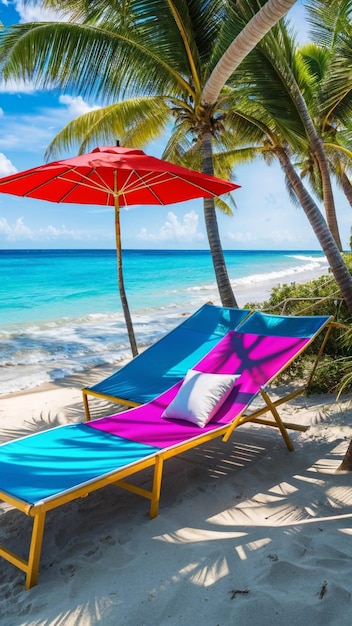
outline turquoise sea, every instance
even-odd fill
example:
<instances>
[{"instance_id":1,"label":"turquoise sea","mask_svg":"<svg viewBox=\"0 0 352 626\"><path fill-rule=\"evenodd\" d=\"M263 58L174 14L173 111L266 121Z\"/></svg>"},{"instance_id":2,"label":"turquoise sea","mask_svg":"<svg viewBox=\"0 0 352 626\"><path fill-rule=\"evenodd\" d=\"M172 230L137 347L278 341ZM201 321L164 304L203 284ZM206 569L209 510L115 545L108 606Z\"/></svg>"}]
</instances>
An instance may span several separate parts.
<instances>
[{"instance_id":1,"label":"turquoise sea","mask_svg":"<svg viewBox=\"0 0 352 626\"><path fill-rule=\"evenodd\" d=\"M0 256L0 393L5 394L34 387L98 365L112 365L131 356L121 308L117 285L116 254L114 250L1 250ZM208 300L220 305L209 251L124 250L123 255L125 286L138 344L143 348L179 323L181 314L193 312ZM327 270L327 261L322 253L309 251L228 251L225 255L228 271L239 306L254 300L263 300L275 284L306 280Z\"/></svg>"}]
</instances>

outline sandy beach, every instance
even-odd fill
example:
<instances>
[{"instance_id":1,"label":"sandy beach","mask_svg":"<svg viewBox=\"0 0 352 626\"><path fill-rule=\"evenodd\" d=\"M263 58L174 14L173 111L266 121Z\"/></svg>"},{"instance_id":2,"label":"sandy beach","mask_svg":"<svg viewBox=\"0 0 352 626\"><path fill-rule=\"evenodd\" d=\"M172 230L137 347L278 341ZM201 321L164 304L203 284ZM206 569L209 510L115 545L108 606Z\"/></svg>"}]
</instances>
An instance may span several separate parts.
<instances>
[{"instance_id":1,"label":"sandy beach","mask_svg":"<svg viewBox=\"0 0 352 626\"><path fill-rule=\"evenodd\" d=\"M296 451L289 453L277 430L250 424L236 430L228 444L218 440L168 461L165 465L159 517L149 521L147 500L112 486L48 513L38 586L24 591L24 575L10 564L1 559L0 580L0 613L2 626L175 626L199 623L205 626L250 625L293 625L346 626L351 623L352 490L350 473L336 473L352 434L352 406L348 397L336 404L334 396L300 396L281 408L282 418L310 426L306 432L292 434ZM110 372L98 368L87 374L68 378L35 390L1 398L0 442L61 424L82 421L84 417L80 388L101 379ZM30 525L28 517L2 503L1 508L0 542L26 554ZM114 407L93 400L93 417L114 412ZM143 486L149 479L148 470L137 478ZM281 395L282 389L276 388L273 395Z\"/></svg>"}]
</instances>

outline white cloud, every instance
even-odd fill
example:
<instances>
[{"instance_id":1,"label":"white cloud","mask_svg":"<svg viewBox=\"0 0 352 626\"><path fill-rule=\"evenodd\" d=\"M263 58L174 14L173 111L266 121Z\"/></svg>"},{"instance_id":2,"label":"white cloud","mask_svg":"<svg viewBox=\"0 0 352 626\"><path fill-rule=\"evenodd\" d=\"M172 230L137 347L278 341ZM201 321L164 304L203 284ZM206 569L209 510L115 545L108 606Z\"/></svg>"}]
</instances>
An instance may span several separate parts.
<instances>
[{"instance_id":1,"label":"white cloud","mask_svg":"<svg viewBox=\"0 0 352 626\"><path fill-rule=\"evenodd\" d=\"M53 133L49 126L49 120L43 117L36 118L20 118L16 121L7 117L6 124L0 126L0 149L4 151L10 150L19 152L22 157L24 153L34 153L38 154L41 163L46 148L52 139ZM37 161L33 166L40 164Z\"/></svg>"},{"instance_id":2,"label":"white cloud","mask_svg":"<svg viewBox=\"0 0 352 626\"><path fill-rule=\"evenodd\" d=\"M57 22L68 21L68 16L54 9L44 8L37 3L25 2L22 0L15 0L14 7L19 15L19 23L36 22ZM27 81L11 79L6 82L3 80L0 81L0 92L12 94L17 93L34 93L36 89L32 81ZM1 0L3 5L8 6L9 3L5 0Z\"/></svg>"},{"instance_id":3,"label":"white cloud","mask_svg":"<svg viewBox=\"0 0 352 626\"><path fill-rule=\"evenodd\" d=\"M44 228L40 228L35 234L36 238L43 239L41 238L50 239L56 239L62 237L68 237L74 239L80 239L86 236L82 231L77 231L72 229L68 229L64 224L60 228L50 225Z\"/></svg>"},{"instance_id":4,"label":"white cloud","mask_svg":"<svg viewBox=\"0 0 352 626\"><path fill-rule=\"evenodd\" d=\"M286 231L276 231L278 230L270 232L270 239L276 242L280 242L284 241L289 242L296 242L297 240L297 233L293 233L285 230ZM300 238L301 242L305 240L310 240L312 236L312 234L309 230L306 234L302 233Z\"/></svg>"},{"instance_id":5,"label":"white cloud","mask_svg":"<svg viewBox=\"0 0 352 626\"><path fill-rule=\"evenodd\" d=\"M111 240L111 233L99 233L97 232L69 229L64 225L58 227L50 225L36 230L29 227L24 223L24 217L19 217L12 225L5 217L0 217L0 236L3 235L6 241L18 241L22 240L41 241L50 241L63 239L80 240Z\"/></svg>"},{"instance_id":6,"label":"white cloud","mask_svg":"<svg viewBox=\"0 0 352 626\"><path fill-rule=\"evenodd\" d=\"M18 80L14 79L10 79L6 81L2 80L0 83L0 93L6 93L10 94L23 93L30 94L35 92L36 88L32 81L26 81L19 79Z\"/></svg>"},{"instance_id":7,"label":"white cloud","mask_svg":"<svg viewBox=\"0 0 352 626\"><path fill-rule=\"evenodd\" d=\"M23 2L23 0L15 0L14 4L15 8L20 17L19 21L22 23L31 22L60 21L63 21L63 17L61 13L52 9L44 8L37 3Z\"/></svg>"},{"instance_id":8,"label":"white cloud","mask_svg":"<svg viewBox=\"0 0 352 626\"><path fill-rule=\"evenodd\" d=\"M255 236L250 232L227 232L226 237L229 240L243 243L244 242L251 242L259 238Z\"/></svg>"},{"instance_id":9,"label":"white cloud","mask_svg":"<svg viewBox=\"0 0 352 626\"><path fill-rule=\"evenodd\" d=\"M203 233L198 232L199 220L198 214L194 211L185 214L181 223L175 214L171 210L168 214L168 218L164 225L160 229L158 233L149 233L145 227L141 229L137 236L138 240L151 241L167 241L190 242L204 240L205 238Z\"/></svg>"},{"instance_id":10,"label":"white cloud","mask_svg":"<svg viewBox=\"0 0 352 626\"><path fill-rule=\"evenodd\" d=\"M8 158L2 153L0 153L0 176L6 176L17 172L16 168Z\"/></svg>"},{"instance_id":11,"label":"white cloud","mask_svg":"<svg viewBox=\"0 0 352 626\"><path fill-rule=\"evenodd\" d=\"M59 102L63 104L67 105L67 111L70 117L74 118L80 116L94 110L101 108L95 105L91 106L86 103L81 96L74 97L67 95L61 95L59 98Z\"/></svg>"},{"instance_id":12,"label":"white cloud","mask_svg":"<svg viewBox=\"0 0 352 626\"><path fill-rule=\"evenodd\" d=\"M63 95L58 99L63 106L43 108L36 113L31 115L26 113L16 115L4 112L0 117L0 148L3 152L10 151L19 150L21 154L30 153L42 154L33 165L39 164L43 159L45 150L54 137L71 119L98 107L88 105L81 96L76 97L66 96Z\"/></svg>"},{"instance_id":13,"label":"white cloud","mask_svg":"<svg viewBox=\"0 0 352 626\"><path fill-rule=\"evenodd\" d=\"M7 240L11 241L19 239L31 239L33 238L31 230L24 224L22 217L18 218L14 224L10 225L6 218L0 218L0 234L5 235Z\"/></svg>"},{"instance_id":14,"label":"white cloud","mask_svg":"<svg viewBox=\"0 0 352 626\"><path fill-rule=\"evenodd\" d=\"M225 238L238 243L254 243L258 244L261 242L271 243L269 242L282 243L286 243L297 244L298 238L301 244L304 241L310 242L312 238L312 234L308 231L305 235L298 236L296 232L290 232L286 230L278 231L270 230L267 235L260 233L251 232L247 231L243 232L235 232L227 231Z\"/></svg>"}]
</instances>

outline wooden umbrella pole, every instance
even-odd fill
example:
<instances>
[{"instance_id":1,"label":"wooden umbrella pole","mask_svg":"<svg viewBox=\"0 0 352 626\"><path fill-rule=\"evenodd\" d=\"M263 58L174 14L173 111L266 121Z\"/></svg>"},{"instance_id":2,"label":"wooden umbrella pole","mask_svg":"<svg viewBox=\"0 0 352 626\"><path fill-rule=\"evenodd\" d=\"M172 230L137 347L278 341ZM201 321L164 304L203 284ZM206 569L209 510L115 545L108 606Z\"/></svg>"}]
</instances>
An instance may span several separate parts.
<instances>
[{"instance_id":1,"label":"wooden umbrella pole","mask_svg":"<svg viewBox=\"0 0 352 626\"><path fill-rule=\"evenodd\" d=\"M118 286L122 307L131 349L133 357L138 356L138 350L136 341L131 317L128 303L124 285L122 257L121 232L120 225L120 209L117 188L117 173L115 170L114 175L114 195L115 217L116 252L117 256L117 264Z\"/></svg>"}]
</instances>

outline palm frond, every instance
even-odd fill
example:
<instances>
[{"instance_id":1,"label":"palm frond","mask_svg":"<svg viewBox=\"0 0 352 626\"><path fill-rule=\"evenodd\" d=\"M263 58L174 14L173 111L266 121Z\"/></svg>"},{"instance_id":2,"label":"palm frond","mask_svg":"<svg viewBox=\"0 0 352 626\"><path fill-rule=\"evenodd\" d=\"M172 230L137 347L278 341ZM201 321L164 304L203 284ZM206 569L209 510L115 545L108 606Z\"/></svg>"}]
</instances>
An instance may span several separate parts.
<instances>
[{"instance_id":1,"label":"palm frond","mask_svg":"<svg viewBox=\"0 0 352 626\"><path fill-rule=\"evenodd\" d=\"M329 49L334 47L339 38L341 33L344 32L350 21L352 10L352 0L329 0L329 3L324 0L314 0L314 2L307 3L306 7L308 15L307 20L310 25L310 35L318 44Z\"/></svg>"},{"instance_id":2,"label":"palm frond","mask_svg":"<svg viewBox=\"0 0 352 626\"><path fill-rule=\"evenodd\" d=\"M98 144L113 144L117 138L122 145L133 147L142 147L164 133L170 116L170 112L164 98L156 97L146 97L126 101L91 111L73 120L59 132L49 146L45 155L47 159L52 158L59 155L61 151L77 146L80 153L86 152Z\"/></svg>"},{"instance_id":3,"label":"palm frond","mask_svg":"<svg viewBox=\"0 0 352 626\"><path fill-rule=\"evenodd\" d=\"M116 32L110 24L99 27L74 23L35 23L33 24L17 24L0 34L0 62L5 80L9 77L34 80L38 86L45 89L56 88L63 90L75 90L85 97L93 97L107 103L130 94L137 95L169 91L175 94L193 93L192 88L179 71L174 58L170 61L163 55L163 45L157 46L155 41L145 42L138 32L120 29Z\"/></svg>"},{"instance_id":4,"label":"palm frond","mask_svg":"<svg viewBox=\"0 0 352 626\"><path fill-rule=\"evenodd\" d=\"M215 207L221 211L224 214L228 216L232 216L233 214L233 208L237 208L235 202L233 198L229 193L225 196L215 198ZM226 197L227 201L224 199Z\"/></svg>"}]
</instances>

